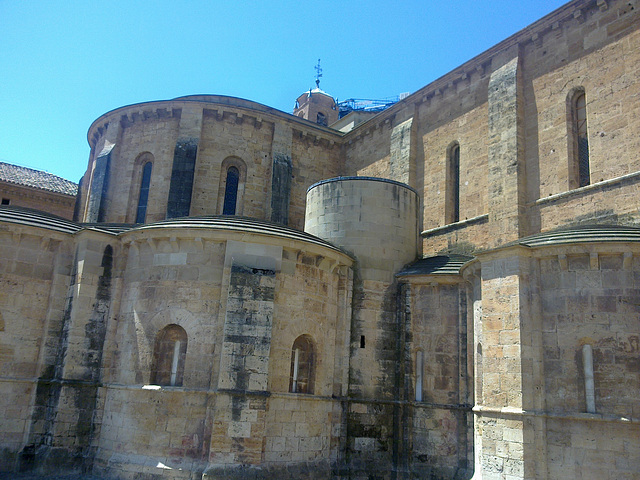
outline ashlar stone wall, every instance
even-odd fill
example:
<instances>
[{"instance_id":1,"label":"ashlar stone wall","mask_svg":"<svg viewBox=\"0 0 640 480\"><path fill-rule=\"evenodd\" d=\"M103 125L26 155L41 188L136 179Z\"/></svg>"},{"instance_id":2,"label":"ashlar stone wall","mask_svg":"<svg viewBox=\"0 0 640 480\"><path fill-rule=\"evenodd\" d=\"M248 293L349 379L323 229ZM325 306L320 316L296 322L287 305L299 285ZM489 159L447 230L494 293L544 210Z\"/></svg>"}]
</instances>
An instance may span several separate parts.
<instances>
[{"instance_id":1,"label":"ashlar stone wall","mask_svg":"<svg viewBox=\"0 0 640 480\"><path fill-rule=\"evenodd\" d=\"M206 472L207 478L227 478L243 465L274 472L290 468L311 469L313 464L327 471L339 457L344 417L331 395L345 390L350 312L350 259L340 252L322 247L290 244L284 249L268 236L256 236L251 243L247 235L193 230L167 232L163 229L134 230L122 236L126 256L118 266L123 269L118 318L107 331L104 365L104 387L99 390L99 404L103 409L98 436L94 439L97 472L131 478L144 473L189 478L190 472ZM157 334L167 325L177 325L186 331L187 342L182 385L152 385L153 355ZM293 342L299 335L308 335L314 340L315 388L311 394L289 393Z\"/></svg>"},{"instance_id":2,"label":"ashlar stone wall","mask_svg":"<svg viewBox=\"0 0 640 480\"><path fill-rule=\"evenodd\" d=\"M427 276L406 279L409 283L408 292L406 350L407 371L405 378L407 405L406 409L408 446L407 445L408 471L423 476L431 475L446 478L455 478L473 470L473 425L471 411L473 396L473 384L469 384L467 337L467 295L465 285L457 276Z\"/></svg>"},{"instance_id":3,"label":"ashlar stone wall","mask_svg":"<svg viewBox=\"0 0 640 480\"><path fill-rule=\"evenodd\" d=\"M208 110L204 111L202 132L193 193L192 215L222 214L222 206L219 197L224 197L224 187L226 180L226 168L223 172L223 161L230 157L237 158L244 165L246 178L243 187L243 193L237 214L257 218L266 218L271 173L271 146L274 126L272 122L265 121L231 110Z\"/></svg>"},{"instance_id":4,"label":"ashlar stone wall","mask_svg":"<svg viewBox=\"0 0 640 480\"><path fill-rule=\"evenodd\" d=\"M632 119L636 117L637 103L629 100L635 97L640 7L636 2L584 2L576 1L558 10L522 33L517 34L432 83L344 136L346 174L379 176L406 182L421 192L422 202L421 228L425 255L446 251L468 252L498 245L519 237L573 223L637 223L633 192L639 180L637 139ZM591 185L577 189L570 101L572 93L583 88L587 97L587 108ZM447 215L447 192L452 188L447 166L447 151L455 141L460 145L460 221L452 224ZM400 137L405 148L395 151ZM402 128L411 119L411 128Z\"/></svg>"},{"instance_id":5,"label":"ashlar stone wall","mask_svg":"<svg viewBox=\"0 0 640 480\"><path fill-rule=\"evenodd\" d=\"M639 470L640 448L637 441L640 431L638 424L638 394L640 386L640 367L638 345L640 330L638 311L640 259L636 250L627 246L600 245L547 251L540 260L546 403L546 410L552 413L547 423L547 454L550 478L556 478L561 474L575 476L597 475L601 478L634 478ZM589 413L586 397L587 391L583 350L584 345L590 345L592 352L595 411Z\"/></svg>"},{"instance_id":6,"label":"ashlar stone wall","mask_svg":"<svg viewBox=\"0 0 640 480\"><path fill-rule=\"evenodd\" d=\"M222 97L198 97L189 101L185 99L136 105L121 108L98 119L90 130L91 155L87 172L83 178L81 200L81 219L86 221L135 222L144 162L153 162L145 223L172 217L222 214L227 171L230 166L238 167L240 174L236 214L274 221L301 229L304 221L304 205L307 187L316 182L340 174L341 136L325 128L318 130L311 124L255 104L256 110L246 107L250 102ZM286 181L273 175L274 161L277 166L284 161Z\"/></svg>"},{"instance_id":7,"label":"ashlar stone wall","mask_svg":"<svg viewBox=\"0 0 640 480\"><path fill-rule=\"evenodd\" d=\"M73 218L75 202L75 197L56 193L4 182L0 182L0 198L10 201L9 205L30 208L44 211L70 220Z\"/></svg>"},{"instance_id":8,"label":"ashlar stone wall","mask_svg":"<svg viewBox=\"0 0 640 480\"><path fill-rule=\"evenodd\" d=\"M0 254L2 258L2 270L0 274L0 364L2 371L2 378L0 382L0 409L3 413L0 422L0 442L2 446L0 458L0 470L12 470L20 464L19 452L27 441L31 425L32 401L36 388L35 379L40 375L52 376L53 372L43 371L40 362L41 357L51 360L48 355L55 354L56 345L48 335L50 330L60 331L69 279L71 250L64 244L65 234L52 234L44 230L24 229L18 226L4 227L0 233Z\"/></svg>"},{"instance_id":9,"label":"ashlar stone wall","mask_svg":"<svg viewBox=\"0 0 640 480\"><path fill-rule=\"evenodd\" d=\"M640 324L635 310L637 250L632 244L594 243L550 247L531 250L518 247L485 253L480 256L481 309L473 308L480 321L474 322L476 387L475 392L476 469L493 478L558 478L568 475L575 477L597 475L603 478L633 478L637 473L638 448L637 399L640 371L636 345ZM588 357L583 353L586 345L591 353ZM590 394L594 400L590 408Z\"/></svg>"},{"instance_id":10,"label":"ashlar stone wall","mask_svg":"<svg viewBox=\"0 0 640 480\"><path fill-rule=\"evenodd\" d=\"M152 161L151 181L147 206L146 223L166 219L168 182L171 174L175 143L178 136L181 112L177 109L159 109L154 111L155 115L146 115L142 112L133 112L118 124L121 130L116 140L116 149L111 156L107 215L104 221L134 223L136 219L136 210L138 203L144 162Z\"/></svg>"}]
</instances>

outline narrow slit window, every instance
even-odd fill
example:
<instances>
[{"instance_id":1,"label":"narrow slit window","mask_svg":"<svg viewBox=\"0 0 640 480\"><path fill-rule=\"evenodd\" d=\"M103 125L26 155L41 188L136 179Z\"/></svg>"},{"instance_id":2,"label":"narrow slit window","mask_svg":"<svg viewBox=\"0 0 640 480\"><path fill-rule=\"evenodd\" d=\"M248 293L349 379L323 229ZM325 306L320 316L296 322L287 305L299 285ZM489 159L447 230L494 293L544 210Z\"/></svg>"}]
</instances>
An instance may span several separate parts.
<instances>
[{"instance_id":1,"label":"narrow slit window","mask_svg":"<svg viewBox=\"0 0 640 480\"><path fill-rule=\"evenodd\" d=\"M448 191L446 208L447 210L447 223L454 223L459 222L460 218L460 147L457 142L450 147L448 157L447 193Z\"/></svg>"},{"instance_id":2,"label":"narrow slit window","mask_svg":"<svg viewBox=\"0 0 640 480\"><path fill-rule=\"evenodd\" d=\"M483 351L482 346L479 342L477 345L476 352L476 390L475 394L476 396L476 402L480 405L483 401Z\"/></svg>"},{"instance_id":3,"label":"narrow slit window","mask_svg":"<svg viewBox=\"0 0 640 480\"><path fill-rule=\"evenodd\" d=\"M416 402L422 402L423 398L422 396L423 388L423 373L424 369L423 364L423 351L416 351L416 373L415 394L415 398Z\"/></svg>"},{"instance_id":4,"label":"narrow slit window","mask_svg":"<svg viewBox=\"0 0 640 480\"><path fill-rule=\"evenodd\" d=\"M176 385L177 383L178 368L179 364L180 353L181 341L177 339L174 344L174 348L172 362L171 370L170 385Z\"/></svg>"},{"instance_id":5,"label":"narrow slit window","mask_svg":"<svg viewBox=\"0 0 640 480\"><path fill-rule=\"evenodd\" d=\"M227 172L223 210L223 215L235 215L236 211L237 199L239 182L240 172L234 165L228 168Z\"/></svg>"},{"instance_id":6,"label":"narrow slit window","mask_svg":"<svg viewBox=\"0 0 640 480\"><path fill-rule=\"evenodd\" d=\"M144 223L146 218L146 213L147 209L150 185L151 174L152 168L152 162L146 162L143 168L142 178L141 183L137 210L136 213L136 223Z\"/></svg>"},{"instance_id":7,"label":"narrow slit window","mask_svg":"<svg viewBox=\"0 0 640 480\"><path fill-rule=\"evenodd\" d=\"M593 360L592 345L586 344L582 347L583 365L585 388L585 400L587 413L596 413L595 400L595 386L594 381Z\"/></svg>"},{"instance_id":8,"label":"narrow slit window","mask_svg":"<svg viewBox=\"0 0 640 480\"><path fill-rule=\"evenodd\" d=\"M581 187L586 186L590 184L590 173L589 148L587 122L586 96L584 91L580 91L575 96L573 104L573 116L575 124L576 150L576 157L579 185Z\"/></svg>"}]
</instances>

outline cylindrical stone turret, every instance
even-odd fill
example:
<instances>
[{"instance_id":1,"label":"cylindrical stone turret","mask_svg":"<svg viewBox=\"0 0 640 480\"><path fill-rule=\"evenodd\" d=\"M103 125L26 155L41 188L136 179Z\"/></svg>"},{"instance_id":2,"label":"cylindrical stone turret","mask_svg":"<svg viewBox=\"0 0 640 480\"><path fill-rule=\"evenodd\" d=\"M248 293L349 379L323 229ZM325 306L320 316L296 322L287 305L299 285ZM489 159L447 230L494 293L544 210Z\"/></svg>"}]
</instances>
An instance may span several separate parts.
<instances>
[{"instance_id":1,"label":"cylindrical stone turret","mask_svg":"<svg viewBox=\"0 0 640 480\"><path fill-rule=\"evenodd\" d=\"M396 181L372 177L339 177L316 183L308 188L305 221L305 231L329 241L355 255L358 259L362 276L367 279L386 281L406 264L416 259L418 246L417 211L419 199L416 191L407 185Z\"/></svg>"}]
</instances>

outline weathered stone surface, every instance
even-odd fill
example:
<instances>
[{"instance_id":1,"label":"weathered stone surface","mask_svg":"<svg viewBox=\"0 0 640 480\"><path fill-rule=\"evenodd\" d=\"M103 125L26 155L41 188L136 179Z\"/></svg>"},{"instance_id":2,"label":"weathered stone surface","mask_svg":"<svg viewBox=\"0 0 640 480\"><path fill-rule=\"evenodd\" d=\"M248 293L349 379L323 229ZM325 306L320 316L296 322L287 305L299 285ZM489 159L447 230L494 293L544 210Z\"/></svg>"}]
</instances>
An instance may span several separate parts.
<instances>
[{"instance_id":1,"label":"weathered stone surface","mask_svg":"<svg viewBox=\"0 0 640 480\"><path fill-rule=\"evenodd\" d=\"M175 147L172 171L171 176L167 209L167 218L172 218L186 216L190 214L190 209L197 153L198 145L198 138L187 138L185 139L179 139Z\"/></svg>"},{"instance_id":2,"label":"weathered stone surface","mask_svg":"<svg viewBox=\"0 0 640 480\"><path fill-rule=\"evenodd\" d=\"M271 221L285 225L288 223L289 204L290 198L292 165L290 157L282 154L274 154L272 171Z\"/></svg>"},{"instance_id":3,"label":"weathered stone surface","mask_svg":"<svg viewBox=\"0 0 640 480\"><path fill-rule=\"evenodd\" d=\"M109 185L110 162L111 152L115 145L109 145L97 156L90 189L91 193L89 197L87 211L85 215L86 221L91 222L101 222L105 220L106 204L107 201L106 196Z\"/></svg>"},{"instance_id":4,"label":"weathered stone surface","mask_svg":"<svg viewBox=\"0 0 640 480\"><path fill-rule=\"evenodd\" d=\"M93 473L108 479L208 478L465 479L637 478L640 457L639 406L640 221L637 188L640 177L639 102L640 9L636 2L576 0L345 133L243 99L205 95L127 106L102 115L89 129L91 154L78 201L81 221L100 221L99 225L78 224L10 207L0 210L0 471ZM585 90L591 185L576 188L572 95ZM132 227L140 193L143 164L153 163L145 225ZM239 170L236 216L222 216L229 167ZM332 97L311 91L303 115L321 98L332 109ZM306 393L294 389L297 368L305 368ZM420 256L440 259L447 268L417 268L434 263ZM449 213L458 205L459 220Z\"/></svg>"}]
</instances>

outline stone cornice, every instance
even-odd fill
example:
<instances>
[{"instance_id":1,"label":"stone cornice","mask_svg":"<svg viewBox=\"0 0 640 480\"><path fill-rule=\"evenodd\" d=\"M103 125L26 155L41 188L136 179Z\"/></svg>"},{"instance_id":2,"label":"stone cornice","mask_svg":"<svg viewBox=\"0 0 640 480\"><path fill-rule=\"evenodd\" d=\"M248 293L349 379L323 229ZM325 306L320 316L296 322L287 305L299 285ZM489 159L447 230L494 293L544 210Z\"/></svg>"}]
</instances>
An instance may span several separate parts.
<instances>
[{"instance_id":1,"label":"stone cornice","mask_svg":"<svg viewBox=\"0 0 640 480\"><path fill-rule=\"evenodd\" d=\"M413 104L425 103L436 97L446 95L448 91L453 90L460 81L469 81L472 75L479 75L486 78L497 66L492 64L495 58L507 51L529 43L540 44L544 35L552 31L560 31L564 23L572 21L583 21L587 12L595 9L606 10L609 2L602 0L574 0L550 13L541 19L528 26L435 80L398 102L394 105L356 127L345 135L345 140L355 139L368 129L374 128L395 117L398 111L406 108ZM512 58L505 58L506 62Z\"/></svg>"},{"instance_id":2,"label":"stone cornice","mask_svg":"<svg viewBox=\"0 0 640 480\"><path fill-rule=\"evenodd\" d=\"M179 118L183 107L187 105L197 105L203 109L203 115L206 110L211 111L232 113L237 115L241 111L241 119L245 116L258 125L267 119L273 121L277 119L297 126L299 130L307 132L311 130L319 136L323 136L338 141L343 137L343 133L314 123L259 103L239 98L216 95L198 95L194 96L182 97L170 100L151 101L123 106L110 111L97 118L91 125L87 134L88 144L93 147L98 139L107 128L109 124L120 122L124 127L139 121Z\"/></svg>"}]
</instances>

